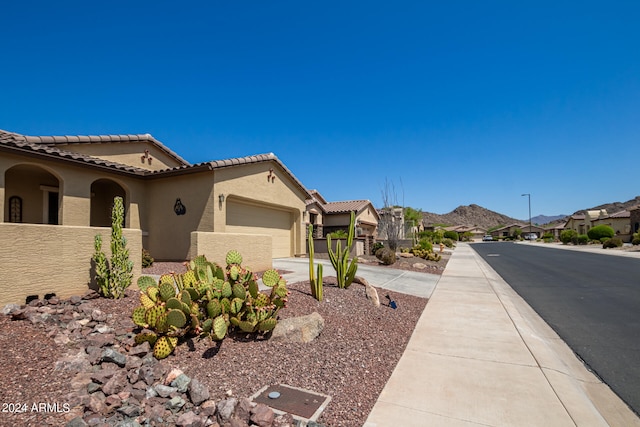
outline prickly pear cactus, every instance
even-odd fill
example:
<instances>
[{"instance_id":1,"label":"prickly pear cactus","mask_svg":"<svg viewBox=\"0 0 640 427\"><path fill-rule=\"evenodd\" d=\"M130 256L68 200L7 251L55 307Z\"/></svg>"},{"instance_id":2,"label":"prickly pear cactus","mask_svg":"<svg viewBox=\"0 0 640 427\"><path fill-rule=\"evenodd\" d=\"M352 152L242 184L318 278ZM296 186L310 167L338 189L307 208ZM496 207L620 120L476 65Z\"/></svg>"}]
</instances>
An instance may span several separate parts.
<instances>
[{"instance_id":1,"label":"prickly pear cactus","mask_svg":"<svg viewBox=\"0 0 640 427\"><path fill-rule=\"evenodd\" d=\"M186 273L163 275L156 285L151 277L140 281L140 306L133 310L132 317L135 324L144 329L136 335L135 340L137 344L148 342L153 346L155 357L159 359L168 357L179 343L179 337L208 336L214 340L223 340L232 328L248 333L268 333L276 326L278 311L285 306L289 294L285 281L276 270L269 270L262 276L263 283L271 288L270 294L259 292L257 276L249 270L242 267L242 256L236 251L229 251L226 256L227 268L223 269L207 260L204 256L197 257L188 264Z\"/></svg>"},{"instance_id":2,"label":"prickly pear cactus","mask_svg":"<svg viewBox=\"0 0 640 427\"><path fill-rule=\"evenodd\" d=\"M238 265L242 264L242 259L243 261L241 254L236 250L230 250L226 255L226 264L229 265L236 264Z\"/></svg>"}]
</instances>

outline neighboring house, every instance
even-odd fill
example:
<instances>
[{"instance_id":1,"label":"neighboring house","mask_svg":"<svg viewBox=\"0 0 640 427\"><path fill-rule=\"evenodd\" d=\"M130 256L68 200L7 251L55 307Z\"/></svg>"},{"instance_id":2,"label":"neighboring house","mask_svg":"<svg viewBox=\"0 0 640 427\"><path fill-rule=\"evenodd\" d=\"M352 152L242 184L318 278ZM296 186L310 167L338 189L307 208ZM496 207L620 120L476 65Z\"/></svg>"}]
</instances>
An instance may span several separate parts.
<instances>
[{"instance_id":1,"label":"neighboring house","mask_svg":"<svg viewBox=\"0 0 640 427\"><path fill-rule=\"evenodd\" d=\"M530 232L536 234L538 238L544 234L545 230L539 226L520 223L515 223L493 230L490 234L495 238L503 238L508 237L513 235L516 230L521 230L522 235L530 233Z\"/></svg>"},{"instance_id":2,"label":"neighboring house","mask_svg":"<svg viewBox=\"0 0 640 427\"><path fill-rule=\"evenodd\" d=\"M615 236L620 238L624 242L631 242L632 236L632 229L630 220L631 214L629 210L624 210L617 213L598 218L592 222L593 226L602 225L607 225L614 229Z\"/></svg>"},{"instance_id":3,"label":"neighboring house","mask_svg":"<svg viewBox=\"0 0 640 427\"><path fill-rule=\"evenodd\" d=\"M555 224L555 225L544 229L543 237L546 234L551 234L555 240L559 240L560 239L560 235L565 229L565 228L564 224L560 223L561 224Z\"/></svg>"},{"instance_id":4,"label":"neighboring house","mask_svg":"<svg viewBox=\"0 0 640 427\"><path fill-rule=\"evenodd\" d=\"M379 218L378 213L369 200L356 200L332 202L327 202L321 194L316 190L310 190L311 198L306 201L306 209L308 217L308 223L313 224L314 228L314 238L324 238L329 234L339 230L348 232L351 212L355 213L355 236L362 241L363 247L360 253L368 253L369 248L373 243L376 237Z\"/></svg>"},{"instance_id":5,"label":"neighboring house","mask_svg":"<svg viewBox=\"0 0 640 427\"><path fill-rule=\"evenodd\" d=\"M471 240L477 240L475 239L481 240L483 236L487 234L487 229L477 226L472 226L461 225L457 226L444 227L444 231L454 231L458 233L461 239L464 233L471 233Z\"/></svg>"},{"instance_id":6,"label":"neighboring house","mask_svg":"<svg viewBox=\"0 0 640 427\"><path fill-rule=\"evenodd\" d=\"M630 231L633 235L633 233L638 233L640 230L640 205L628 209L630 210L629 211L630 215L629 221L630 225Z\"/></svg>"},{"instance_id":7,"label":"neighboring house","mask_svg":"<svg viewBox=\"0 0 640 427\"><path fill-rule=\"evenodd\" d=\"M587 234L588 230L594 226L594 221L608 216L608 212L604 209L599 210L590 210L583 214L577 214L570 216L564 226L564 229L571 229L575 231L580 235Z\"/></svg>"},{"instance_id":8,"label":"neighboring house","mask_svg":"<svg viewBox=\"0 0 640 427\"><path fill-rule=\"evenodd\" d=\"M141 272L141 251L144 246L156 260L182 261L203 254L215 262L222 263L227 249L239 249L247 265L255 271L271 268L271 258L286 257L306 253L303 216L309 193L287 167L272 153L233 159L191 164L149 135L55 136L27 136L0 130L0 204L3 220L0 224L0 304L24 302L25 296L55 293L61 297L81 292L90 280L90 260L94 250L94 235L103 234L103 249L109 258L110 214L114 196L123 196L125 208L125 234L134 268L134 281Z\"/></svg>"}]
</instances>

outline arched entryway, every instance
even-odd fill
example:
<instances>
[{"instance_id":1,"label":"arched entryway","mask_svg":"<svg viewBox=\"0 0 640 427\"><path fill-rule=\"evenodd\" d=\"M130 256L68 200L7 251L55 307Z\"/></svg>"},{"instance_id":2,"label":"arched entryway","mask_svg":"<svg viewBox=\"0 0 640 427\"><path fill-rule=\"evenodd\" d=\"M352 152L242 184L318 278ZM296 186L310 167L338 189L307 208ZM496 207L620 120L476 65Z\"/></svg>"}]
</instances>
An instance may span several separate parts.
<instances>
[{"instance_id":1,"label":"arched entryway","mask_svg":"<svg viewBox=\"0 0 640 427\"><path fill-rule=\"evenodd\" d=\"M5 201L4 222L16 222L36 224L59 224L61 208L60 181L56 176L42 167L34 165L18 165L12 167L5 172Z\"/></svg>"},{"instance_id":2,"label":"arched entryway","mask_svg":"<svg viewBox=\"0 0 640 427\"><path fill-rule=\"evenodd\" d=\"M91 188L90 225L94 227L111 227L111 214L113 205L113 201L116 196L122 197L124 202L125 212L127 211L127 206L126 191L121 185L114 181L107 179L98 179L92 183Z\"/></svg>"}]
</instances>

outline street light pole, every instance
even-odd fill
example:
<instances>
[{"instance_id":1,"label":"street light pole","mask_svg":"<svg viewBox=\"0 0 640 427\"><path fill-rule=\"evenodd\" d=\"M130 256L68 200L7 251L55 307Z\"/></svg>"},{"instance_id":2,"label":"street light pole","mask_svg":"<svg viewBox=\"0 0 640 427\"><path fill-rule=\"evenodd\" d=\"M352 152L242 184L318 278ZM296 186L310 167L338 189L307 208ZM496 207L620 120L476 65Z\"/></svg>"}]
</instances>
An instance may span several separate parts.
<instances>
[{"instance_id":1,"label":"street light pole","mask_svg":"<svg viewBox=\"0 0 640 427\"><path fill-rule=\"evenodd\" d=\"M531 197L530 193L526 193L521 195L522 196L528 196L529 217L529 240L531 235L532 229L531 208Z\"/></svg>"}]
</instances>

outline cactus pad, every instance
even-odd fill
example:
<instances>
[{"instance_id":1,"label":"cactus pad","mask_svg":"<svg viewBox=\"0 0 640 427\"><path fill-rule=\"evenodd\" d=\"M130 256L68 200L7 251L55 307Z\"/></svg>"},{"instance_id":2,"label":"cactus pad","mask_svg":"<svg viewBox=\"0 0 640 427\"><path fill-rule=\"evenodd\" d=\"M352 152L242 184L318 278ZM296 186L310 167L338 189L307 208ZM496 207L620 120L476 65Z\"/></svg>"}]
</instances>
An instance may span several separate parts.
<instances>
[{"instance_id":1,"label":"cactus pad","mask_svg":"<svg viewBox=\"0 0 640 427\"><path fill-rule=\"evenodd\" d=\"M159 297L159 292L160 294L159 288L156 286L151 286L146 289L146 293L152 301L157 302Z\"/></svg>"},{"instance_id":2,"label":"cactus pad","mask_svg":"<svg viewBox=\"0 0 640 427\"><path fill-rule=\"evenodd\" d=\"M243 305L243 300L239 298L234 298L231 302L230 306L230 310L231 314L237 314L242 310L244 303Z\"/></svg>"},{"instance_id":3,"label":"cactus pad","mask_svg":"<svg viewBox=\"0 0 640 427\"><path fill-rule=\"evenodd\" d=\"M195 274L194 270L190 270L182 274L182 280L185 287L186 288L192 287L191 288L195 287L198 281Z\"/></svg>"},{"instance_id":4,"label":"cactus pad","mask_svg":"<svg viewBox=\"0 0 640 427\"><path fill-rule=\"evenodd\" d=\"M146 318L146 310L148 309L143 306L140 306L135 309L134 310L132 314L132 319L135 324L139 326L145 327L147 325Z\"/></svg>"},{"instance_id":5,"label":"cactus pad","mask_svg":"<svg viewBox=\"0 0 640 427\"><path fill-rule=\"evenodd\" d=\"M242 258L241 254L236 250L230 250L226 255L226 261L227 265L236 264L242 264L243 259Z\"/></svg>"},{"instance_id":6,"label":"cactus pad","mask_svg":"<svg viewBox=\"0 0 640 427\"><path fill-rule=\"evenodd\" d=\"M225 320L223 316L219 316L214 319L213 323L212 334L212 338L216 340L222 340L226 336L227 330L227 325Z\"/></svg>"},{"instance_id":7,"label":"cactus pad","mask_svg":"<svg viewBox=\"0 0 640 427\"><path fill-rule=\"evenodd\" d=\"M256 307L264 307L270 304L270 301L268 296L264 294L260 293L259 293L257 297L254 300L253 305Z\"/></svg>"},{"instance_id":8,"label":"cactus pad","mask_svg":"<svg viewBox=\"0 0 640 427\"><path fill-rule=\"evenodd\" d=\"M165 313L165 308L162 306L154 306L152 307L147 309L145 315L146 319L146 323L152 327L152 328L157 327L157 321L159 316Z\"/></svg>"},{"instance_id":9,"label":"cactus pad","mask_svg":"<svg viewBox=\"0 0 640 427\"><path fill-rule=\"evenodd\" d=\"M206 333L210 333L213 327L213 319L209 318L205 320L202 325L203 331Z\"/></svg>"},{"instance_id":10,"label":"cactus pad","mask_svg":"<svg viewBox=\"0 0 640 427\"><path fill-rule=\"evenodd\" d=\"M232 287L232 293L234 298L238 298L244 301L246 297L246 289L241 284L237 283L235 283Z\"/></svg>"},{"instance_id":11,"label":"cactus pad","mask_svg":"<svg viewBox=\"0 0 640 427\"><path fill-rule=\"evenodd\" d=\"M281 298L286 298L288 294L288 290L287 290L286 286L278 284L275 288L274 286L274 291L277 296Z\"/></svg>"},{"instance_id":12,"label":"cactus pad","mask_svg":"<svg viewBox=\"0 0 640 427\"><path fill-rule=\"evenodd\" d=\"M237 281L240 275L240 271L241 271L238 265L231 265L231 266L228 271L228 275L230 279L230 280Z\"/></svg>"},{"instance_id":13,"label":"cactus pad","mask_svg":"<svg viewBox=\"0 0 640 427\"><path fill-rule=\"evenodd\" d=\"M195 288L191 287L187 287L184 291L188 292L190 296L192 301L193 301L197 300L201 298L201 293Z\"/></svg>"},{"instance_id":14,"label":"cactus pad","mask_svg":"<svg viewBox=\"0 0 640 427\"><path fill-rule=\"evenodd\" d=\"M223 298L230 298L233 294L233 292L231 284L228 282L224 282L222 286L221 293Z\"/></svg>"},{"instance_id":15,"label":"cactus pad","mask_svg":"<svg viewBox=\"0 0 640 427\"><path fill-rule=\"evenodd\" d=\"M266 271L263 275L262 280L265 285L269 287L272 287L276 285L280 279L280 275L276 270L272 269Z\"/></svg>"},{"instance_id":16,"label":"cactus pad","mask_svg":"<svg viewBox=\"0 0 640 427\"><path fill-rule=\"evenodd\" d=\"M231 309L230 301L228 298L224 298L220 300L220 303L222 307L222 313L229 313Z\"/></svg>"},{"instance_id":17,"label":"cactus pad","mask_svg":"<svg viewBox=\"0 0 640 427\"><path fill-rule=\"evenodd\" d=\"M163 359L169 356L173 351L177 344L177 338L173 337L161 336L163 337L158 338L154 346L153 355L158 359Z\"/></svg>"},{"instance_id":18,"label":"cactus pad","mask_svg":"<svg viewBox=\"0 0 640 427\"><path fill-rule=\"evenodd\" d=\"M155 306L155 302L146 294L145 293L141 293L140 296L140 302L143 307L148 308Z\"/></svg>"},{"instance_id":19,"label":"cactus pad","mask_svg":"<svg viewBox=\"0 0 640 427\"><path fill-rule=\"evenodd\" d=\"M189 292L185 290L183 290L179 292L178 297L182 302L188 305L190 305L192 300Z\"/></svg>"},{"instance_id":20,"label":"cactus pad","mask_svg":"<svg viewBox=\"0 0 640 427\"><path fill-rule=\"evenodd\" d=\"M277 324L277 320L274 318L271 318L264 320L258 324L258 330L264 332L270 331L274 329Z\"/></svg>"},{"instance_id":21,"label":"cactus pad","mask_svg":"<svg viewBox=\"0 0 640 427\"><path fill-rule=\"evenodd\" d=\"M182 304L181 301L174 297L173 298L169 298L166 302L166 308L169 309L180 309L182 308Z\"/></svg>"},{"instance_id":22,"label":"cactus pad","mask_svg":"<svg viewBox=\"0 0 640 427\"><path fill-rule=\"evenodd\" d=\"M144 332L140 332L142 333L137 334L134 339L135 343L139 345L145 342L149 342L149 344L153 347L158 338L156 334L154 333Z\"/></svg>"},{"instance_id":23,"label":"cactus pad","mask_svg":"<svg viewBox=\"0 0 640 427\"><path fill-rule=\"evenodd\" d=\"M218 316L222 313L222 308L220 303L218 299L214 299L208 302L206 309L207 309L207 313L210 318L214 318Z\"/></svg>"},{"instance_id":24,"label":"cactus pad","mask_svg":"<svg viewBox=\"0 0 640 427\"><path fill-rule=\"evenodd\" d=\"M160 296L163 301L167 301L168 299L176 296L175 291L175 289L173 283L163 282L159 285L160 295ZM172 277L171 280L173 281Z\"/></svg>"},{"instance_id":25,"label":"cactus pad","mask_svg":"<svg viewBox=\"0 0 640 427\"><path fill-rule=\"evenodd\" d=\"M181 328L185 326L187 320L185 314L180 310L172 309L167 312L167 321L168 325L173 326L177 328Z\"/></svg>"},{"instance_id":26,"label":"cactus pad","mask_svg":"<svg viewBox=\"0 0 640 427\"><path fill-rule=\"evenodd\" d=\"M252 280L253 281L249 281L248 285L248 289L249 293L252 298L256 298L259 292L259 287L256 281Z\"/></svg>"},{"instance_id":27,"label":"cactus pad","mask_svg":"<svg viewBox=\"0 0 640 427\"><path fill-rule=\"evenodd\" d=\"M140 276L137 281L137 284L139 288L142 292L146 291L148 287L157 285L156 284L156 282L154 278L149 276Z\"/></svg>"},{"instance_id":28,"label":"cactus pad","mask_svg":"<svg viewBox=\"0 0 640 427\"><path fill-rule=\"evenodd\" d=\"M251 333L255 331L256 324L255 322L245 321L240 321L238 326L239 326L242 331L247 333Z\"/></svg>"}]
</instances>

